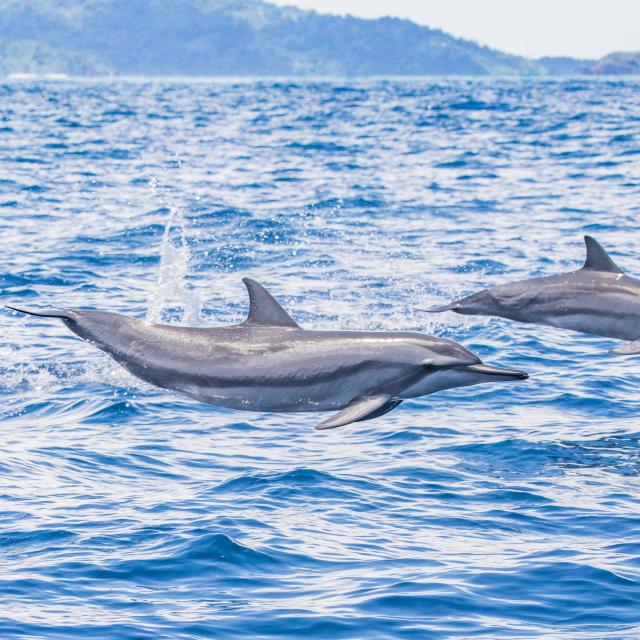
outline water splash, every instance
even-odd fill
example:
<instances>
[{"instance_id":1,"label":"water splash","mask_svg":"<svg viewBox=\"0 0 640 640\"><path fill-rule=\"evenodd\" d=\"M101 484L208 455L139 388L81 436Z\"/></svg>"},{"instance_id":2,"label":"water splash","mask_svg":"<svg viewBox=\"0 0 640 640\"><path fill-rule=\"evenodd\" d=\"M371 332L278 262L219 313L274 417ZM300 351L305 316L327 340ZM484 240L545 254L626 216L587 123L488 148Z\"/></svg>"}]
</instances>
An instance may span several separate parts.
<instances>
[{"instance_id":1,"label":"water splash","mask_svg":"<svg viewBox=\"0 0 640 640\"><path fill-rule=\"evenodd\" d=\"M149 183L153 194L160 199L167 216L160 248L160 263L155 285L148 298L146 319L151 322L159 322L172 320L189 324L198 324L200 319L201 299L188 282L189 265L192 257L187 235L187 226L183 209L173 199L158 178L152 178ZM172 313L168 313L169 308L175 309Z\"/></svg>"}]
</instances>

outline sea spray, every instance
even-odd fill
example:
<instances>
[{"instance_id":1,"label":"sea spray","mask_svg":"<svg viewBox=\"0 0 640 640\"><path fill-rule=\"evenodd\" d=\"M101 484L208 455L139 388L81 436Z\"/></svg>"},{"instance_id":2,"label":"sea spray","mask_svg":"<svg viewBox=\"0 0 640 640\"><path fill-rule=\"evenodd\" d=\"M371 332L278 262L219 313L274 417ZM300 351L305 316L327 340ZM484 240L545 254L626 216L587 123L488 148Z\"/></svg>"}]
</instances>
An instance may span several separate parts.
<instances>
[{"instance_id":1,"label":"sea spray","mask_svg":"<svg viewBox=\"0 0 640 640\"><path fill-rule=\"evenodd\" d=\"M198 324L200 318L201 300L188 281L189 266L192 256L187 236L187 226L183 208L176 204L158 178L152 178L149 183L152 192L162 203L162 211L166 212L166 221L160 247L160 261L157 277L148 299L146 319L151 322L158 322L169 319L164 317L164 312L170 305L178 309L178 314L173 314L171 318L189 324Z\"/></svg>"}]
</instances>

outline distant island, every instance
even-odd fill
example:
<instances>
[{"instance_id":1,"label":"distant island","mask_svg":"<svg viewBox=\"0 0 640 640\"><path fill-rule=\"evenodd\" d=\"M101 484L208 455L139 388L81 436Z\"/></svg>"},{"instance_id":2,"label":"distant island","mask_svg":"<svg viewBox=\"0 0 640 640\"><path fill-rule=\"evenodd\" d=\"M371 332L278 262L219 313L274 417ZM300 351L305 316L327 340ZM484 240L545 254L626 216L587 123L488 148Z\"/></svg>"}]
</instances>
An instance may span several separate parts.
<instances>
[{"instance_id":1,"label":"distant island","mask_svg":"<svg viewBox=\"0 0 640 640\"><path fill-rule=\"evenodd\" d=\"M374 20L323 14L290 7L279 7L259 0L56 0L0 0L0 75L20 74L201 76L344 76L457 74L462 75L554 75L640 73L640 54L613 54L598 61L548 57L534 60L501 52L407 20L387 17Z\"/></svg>"}]
</instances>

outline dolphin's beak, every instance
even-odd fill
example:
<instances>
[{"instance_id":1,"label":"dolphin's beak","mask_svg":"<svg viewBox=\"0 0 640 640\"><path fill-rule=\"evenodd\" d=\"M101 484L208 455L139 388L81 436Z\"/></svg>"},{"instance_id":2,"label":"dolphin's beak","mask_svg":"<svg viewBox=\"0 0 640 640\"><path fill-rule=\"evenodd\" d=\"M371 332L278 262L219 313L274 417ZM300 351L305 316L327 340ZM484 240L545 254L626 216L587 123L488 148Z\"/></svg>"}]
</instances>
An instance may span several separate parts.
<instances>
[{"instance_id":1,"label":"dolphin's beak","mask_svg":"<svg viewBox=\"0 0 640 640\"><path fill-rule=\"evenodd\" d=\"M497 376L516 379L517 380L525 380L529 378L528 374L522 371L505 369L481 363L480 364L476 364L465 367L465 370L475 373L478 373L490 376Z\"/></svg>"}]
</instances>

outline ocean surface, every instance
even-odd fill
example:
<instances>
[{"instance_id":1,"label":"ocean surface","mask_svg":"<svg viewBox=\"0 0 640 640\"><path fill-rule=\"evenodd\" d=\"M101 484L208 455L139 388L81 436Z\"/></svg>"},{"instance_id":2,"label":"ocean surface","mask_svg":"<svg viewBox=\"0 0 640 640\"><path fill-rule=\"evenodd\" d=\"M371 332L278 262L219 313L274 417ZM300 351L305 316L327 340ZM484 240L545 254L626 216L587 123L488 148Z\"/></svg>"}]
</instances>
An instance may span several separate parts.
<instances>
[{"instance_id":1,"label":"ocean surface","mask_svg":"<svg viewBox=\"0 0 640 640\"><path fill-rule=\"evenodd\" d=\"M123 80L4 83L0 87L0 302L20 305L99 308L171 323L207 326L242 321L248 305L241 278L249 275L267 286L304 328L418 330L458 340L488 362L528 371L530 380L456 389L411 401L378 419L322 433L312 428L328 414L254 414L215 408L139 382L55 320L0 313L0 639L161 640L318 638L323 639L638 639L640 632L640 360L607 354L616 341L498 319L424 314L419 309L510 279L568 271L584 261L583 234L594 235L628 273L640 275L640 80L438 79L358 81Z\"/></svg>"}]
</instances>

